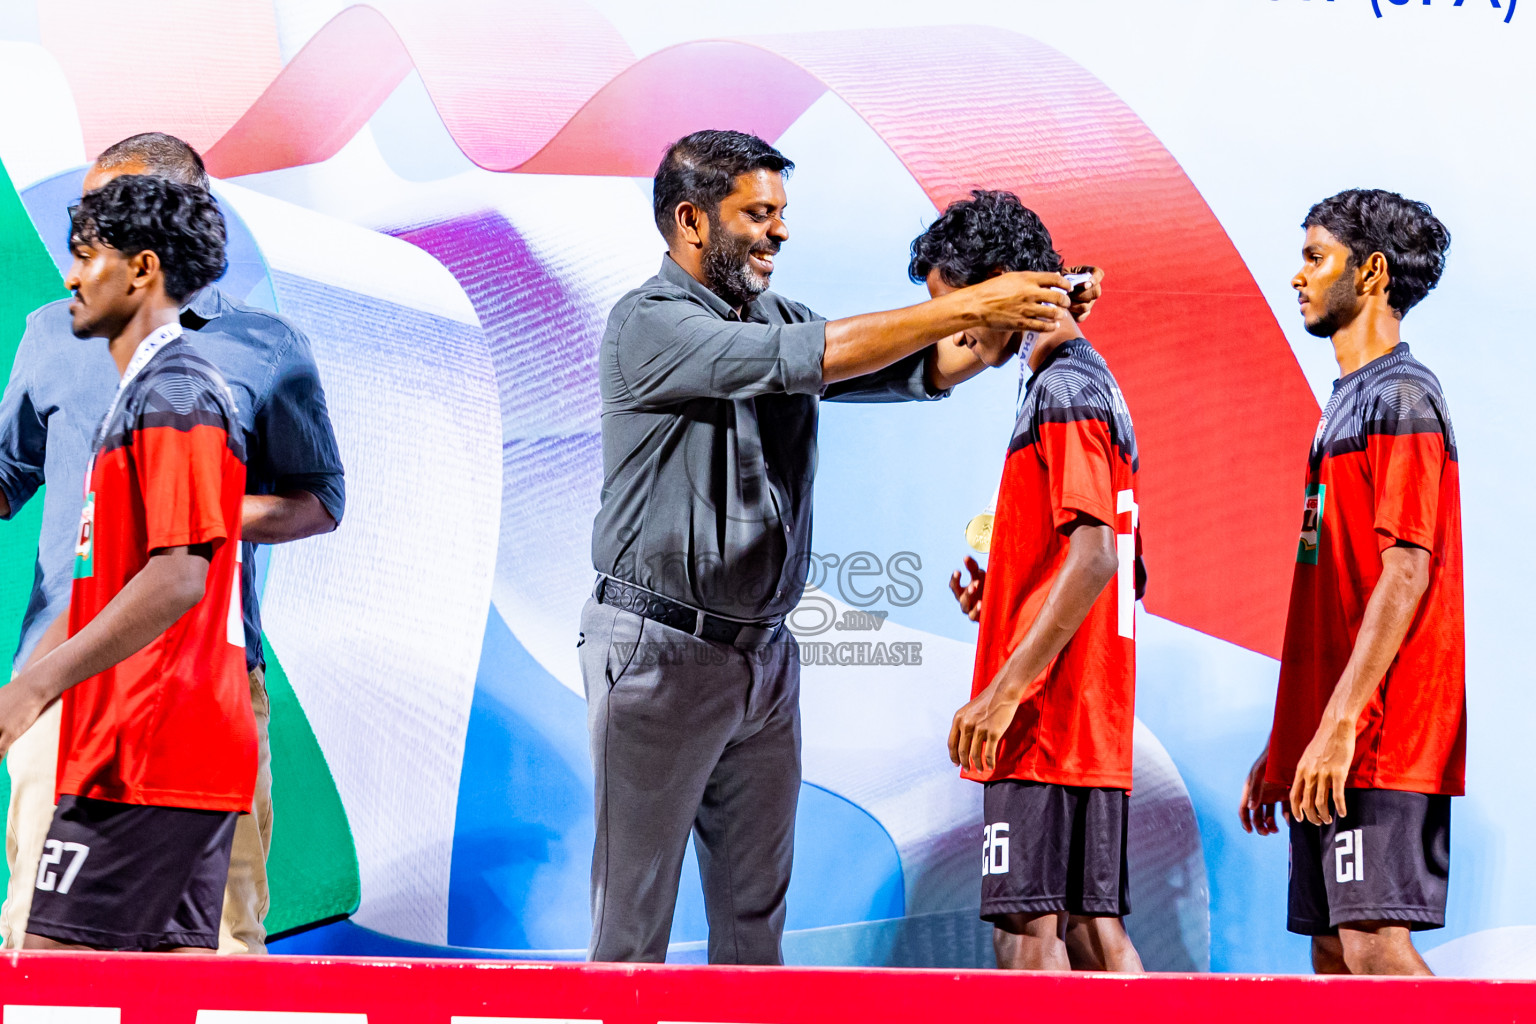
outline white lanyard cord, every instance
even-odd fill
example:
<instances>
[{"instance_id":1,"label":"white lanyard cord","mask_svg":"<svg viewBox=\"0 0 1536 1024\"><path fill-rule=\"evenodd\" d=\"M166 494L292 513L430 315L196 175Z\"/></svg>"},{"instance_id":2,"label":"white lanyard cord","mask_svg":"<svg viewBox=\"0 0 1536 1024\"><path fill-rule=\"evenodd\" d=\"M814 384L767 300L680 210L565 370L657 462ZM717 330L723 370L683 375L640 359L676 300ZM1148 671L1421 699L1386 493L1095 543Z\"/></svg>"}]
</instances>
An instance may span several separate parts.
<instances>
[{"instance_id":1,"label":"white lanyard cord","mask_svg":"<svg viewBox=\"0 0 1536 1024\"><path fill-rule=\"evenodd\" d=\"M1026 353L1021 352L1019 358L1020 368L1018 386L1016 397L1016 418L1022 414L1028 382L1032 374ZM1031 336L1036 332L1026 332Z\"/></svg>"},{"instance_id":2,"label":"white lanyard cord","mask_svg":"<svg viewBox=\"0 0 1536 1024\"><path fill-rule=\"evenodd\" d=\"M87 497L90 491L96 455L106 438L107 431L128 386L148 364L156 353L167 344L181 336L183 332L181 324L174 321L152 332L140 342L124 371L109 408L98 429L85 476L84 486Z\"/></svg>"}]
</instances>

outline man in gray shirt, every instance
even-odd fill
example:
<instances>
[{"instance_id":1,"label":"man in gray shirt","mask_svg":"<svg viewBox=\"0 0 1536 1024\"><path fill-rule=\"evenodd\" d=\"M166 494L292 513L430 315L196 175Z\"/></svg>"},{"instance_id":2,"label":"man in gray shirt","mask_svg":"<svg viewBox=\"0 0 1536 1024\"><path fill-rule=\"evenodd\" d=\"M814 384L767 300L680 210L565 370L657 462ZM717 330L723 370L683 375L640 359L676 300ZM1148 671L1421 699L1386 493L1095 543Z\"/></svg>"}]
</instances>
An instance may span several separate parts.
<instances>
[{"instance_id":1,"label":"man in gray shirt","mask_svg":"<svg viewBox=\"0 0 1536 1024\"><path fill-rule=\"evenodd\" d=\"M786 239L784 177L794 165L761 139L734 131L701 131L669 146L654 180L654 212L669 249L658 275L622 298L610 315L600 354L604 483L592 541L598 581L582 615L581 663L588 702L595 779L596 837L593 863L591 960L664 961L687 838L694 831L704 890L711 963L780 964L800 772L799 657L783 618L799 601L808 575L818 400L892 401L936 399L983 367L960 340L968 328L1048 331L1097 297L1096 285L1070 299L1067 282L1058 274L1009 273L913 307L826 322L804 306L767 291L776 255Z\"/></svg>"}]
</instances>

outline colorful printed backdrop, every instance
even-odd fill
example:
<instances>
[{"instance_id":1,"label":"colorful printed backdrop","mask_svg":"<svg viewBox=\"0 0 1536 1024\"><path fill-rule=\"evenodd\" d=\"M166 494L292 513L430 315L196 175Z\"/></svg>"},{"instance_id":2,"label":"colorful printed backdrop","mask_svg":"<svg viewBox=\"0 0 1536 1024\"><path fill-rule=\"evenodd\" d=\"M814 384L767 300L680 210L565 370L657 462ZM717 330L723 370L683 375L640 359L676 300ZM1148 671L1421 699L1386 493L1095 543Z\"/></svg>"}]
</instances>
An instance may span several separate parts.
<instances>
[{"instance_id":1,"label":"colorful printed backdrop","mask_svg":"<svg viewBox=\"0 0 1536 1024\"><path fill-rule=\"evenodd\" d=\"M1288 288L1309 203L1353 184L1395 188L1432 203L1457 237L1445 283L1407 322L1407 338L1445 382L1463 447L1472 729L1468 798L1457 802L1450 927L1423 940L1445 973L1536 973L1536 899L1513 871L1536 826L1506 814L1535 702L1520 638L1536 559L1494 515L1526 503L1513 416L1534 357L1514 344L1532 263L1513 243L1536 216L1531 185L1489 170L1529 164L1528 142L1494 110L1530 109L1524 18L1447 3L1378 10L1360 3L1044 0L981 6L974 25L942 25L920 4L784 4L767 11L655 2L228 0L137 8L88 0L68 5L12 2L0 19L0 270L0 356L9 361L26 310L61 293L65 206L91 154L137 130L169 130L204 150L235 239L227 293L290 318L312 337L348 471L349 513L335 534L269 550L260 563L269 648L279 670L274 725L278 798L272 922L280 950L576 958L585 946L591 786L575 640L577 611L591 583L588 537L600 479L595 352L607 309L660 261L647 180L667 140L702 126L762 133L798 162L776 288L833 317L922 299L904 275L907 243L942 206L974 187L1010 188L1042 214L1068 259L1108 268L1107 293L1088 327L1126 390L1143 449L1143 521L1151 584L1141 618L1130 928L1150 968L1304 971L1306 943L1284 934L1285 845L1237 830L1237 788L1268 727L1306 449L1333 374L1330 350L1301 331ZM806 645L919 643L921 665L807 665L804 684L805 770L785 952L795 963L961 965L989 963L989 934L976 918L980 788L958 781L942 746L950 715L967 694L974 627L956 612L944 582L966 553L962 528L996 487L1018 382L1010 370L988 374L933 407L830 407L824 412L812 587L792 623ZM37 525L33 509L0 530L0 636L15 637ZM673 931L673 960L702 960L705 916L691 859ZM1377 81L1373 67L1444 66L1452 51L1459 78ZM1413 127L1456 124L1458 145L1425 145Z\"/></svg>"}]
</instances>

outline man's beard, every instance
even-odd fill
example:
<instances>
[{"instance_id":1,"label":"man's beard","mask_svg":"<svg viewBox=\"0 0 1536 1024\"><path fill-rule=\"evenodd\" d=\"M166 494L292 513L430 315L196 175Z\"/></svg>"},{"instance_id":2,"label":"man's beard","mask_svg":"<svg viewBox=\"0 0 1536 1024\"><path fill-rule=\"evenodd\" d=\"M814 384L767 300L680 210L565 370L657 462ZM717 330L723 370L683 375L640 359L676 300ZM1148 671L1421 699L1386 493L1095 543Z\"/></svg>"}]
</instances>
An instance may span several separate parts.
<instances>
[{"instance_id":1,"label":"man's beard","mask_svg":"<svg viewBox=\"0 0 1536 1024\"><path fill-rule=\"evenodd\" d=\"M756 243L752 236L732 233L711 220L712 235L710 243L703 256L702 267L708 286L731 306L737 308L743 307L768 289L768 282L752 270L748 255L755 250L763 254L776 254L779 248L778 243L770 242Z\"/></svg>"},{"instance_id":2,"label":"man's beard","mask_svg":"<svg viewBox=\"0 0 1536 1024\"><path fill-rule=\"evenodd\" d=\"M1332 337L1352 318L1356 301L1353 278L1353 268L1347 268L1322 296L1324 310L1316 320L1304 321L1304 328L1313 336L1325 338Z\"/></svg>"}]
</instances>

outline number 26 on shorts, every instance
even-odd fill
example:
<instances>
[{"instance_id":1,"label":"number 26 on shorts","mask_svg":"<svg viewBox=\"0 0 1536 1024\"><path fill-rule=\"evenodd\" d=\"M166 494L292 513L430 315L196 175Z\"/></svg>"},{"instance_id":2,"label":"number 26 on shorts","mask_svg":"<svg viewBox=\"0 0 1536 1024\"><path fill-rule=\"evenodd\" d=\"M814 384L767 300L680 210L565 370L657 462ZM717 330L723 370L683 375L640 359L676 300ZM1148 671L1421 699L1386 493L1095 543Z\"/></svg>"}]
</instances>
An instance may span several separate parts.
<instances>
[{"instance_id":1,"label":"number 26 on shorts","mask_svg":"<svg viewBox=\"0 0 1536 1024\"><path fill-rule=\"evenodd\" d=\"M992 875L1004 875L1008 874L1009 841L1008 837L1009 827L1006 821L984 826L983 859L983 876Z\"/></svg>"}]
</instances>

